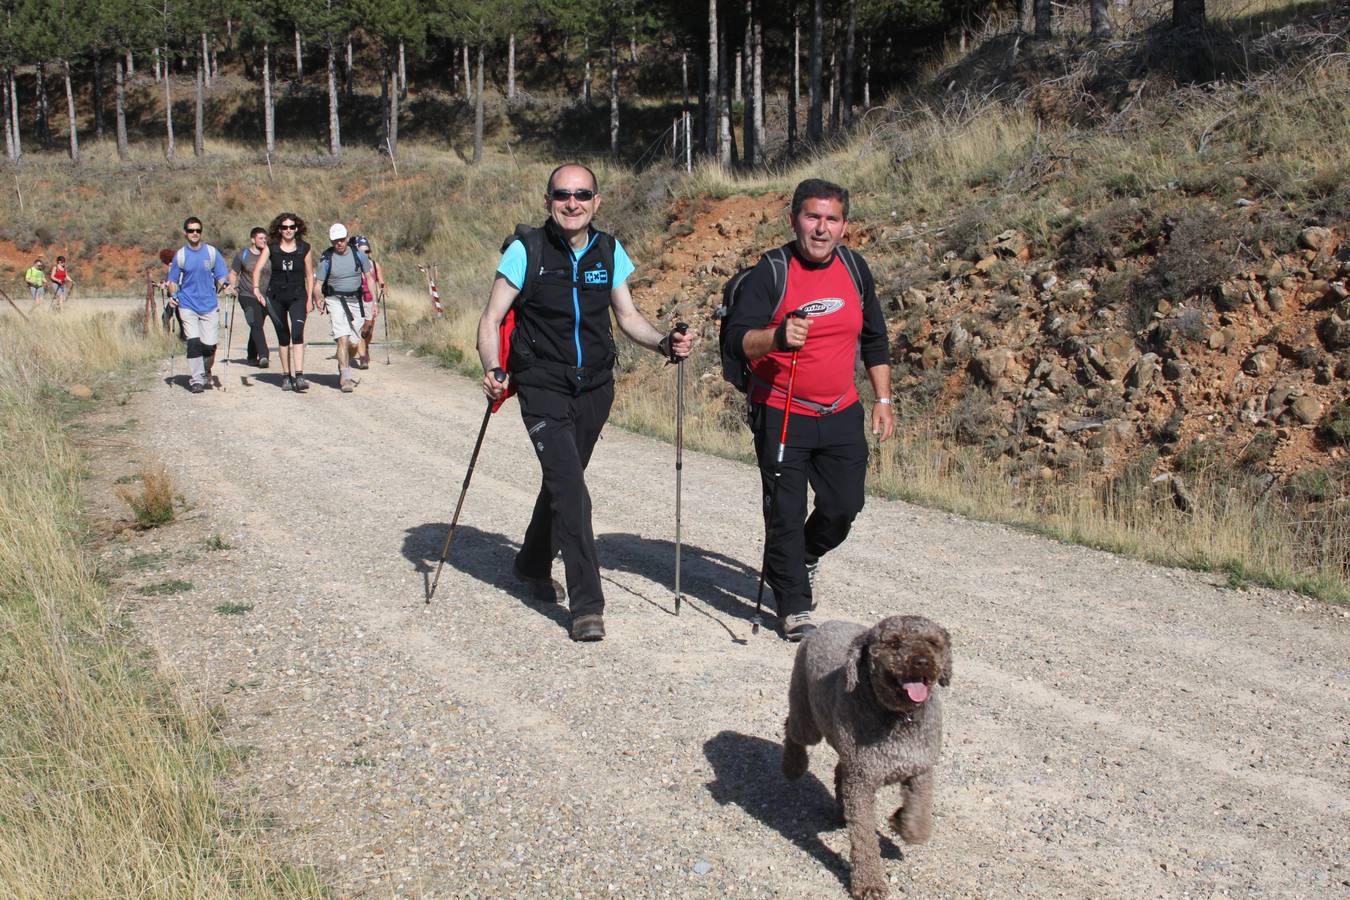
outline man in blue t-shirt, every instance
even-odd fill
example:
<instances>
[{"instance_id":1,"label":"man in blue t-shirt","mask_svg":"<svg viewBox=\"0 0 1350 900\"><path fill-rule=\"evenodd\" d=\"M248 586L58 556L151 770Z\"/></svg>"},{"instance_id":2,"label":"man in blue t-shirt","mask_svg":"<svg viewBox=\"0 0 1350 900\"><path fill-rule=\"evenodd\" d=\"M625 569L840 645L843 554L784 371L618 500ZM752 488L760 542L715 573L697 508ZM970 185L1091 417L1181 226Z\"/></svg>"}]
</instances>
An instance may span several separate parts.
<instances>
[{"instance_id":1,"label":"man in blue t-shirt","mask_svg":"<svg viewBox=\"0 0 1350 900\"><path fill-rule=\"evenodd\" d=\"M477 344L485 374L482 387L490 401L501 397L510 385L516 390L525 426L540 462L543 478L531 520L512 568L516 576L540 591L541 599L556 600L550 573L555 548L562 552L571 614L570 636L578 642L604 639L604 602L591 518L591 501L583 475L613 402L614 343L610 315L630 339L673 360L687 357L693 346L693 333L660 333L637 309L626 282L635 267L617 240L590 225L601 200L593 171L581 164L560 165L549 178L544 198L549 217L541 229L527 233L539 256L536 272L527 271L529 252L520 239L509 245L500 262L488 302L480 319ZM500 345L499 328L508 311L514 309L516 329L508 347ZM497 381L500 368L509 368L509 381Z\"/></svg>"},{"instance_id":2,"label":"man in blue t-shirt","mask_svg":"<svg viewBox=\"0 0 1350 900\"><path fill-rule=\"evenodd\" d=\"M213 385L211 369L214 360L219 330L219 304L217 298L217 287L228 280L229 269L222 255L215 247L203 242L201 220L194 216L184 220L183 229L187 243L175 253L169 269L167 281L170 305L176 308L187 343L186 355L190 371L189 390L196 395Z\"/></svg>"}]
</instances>

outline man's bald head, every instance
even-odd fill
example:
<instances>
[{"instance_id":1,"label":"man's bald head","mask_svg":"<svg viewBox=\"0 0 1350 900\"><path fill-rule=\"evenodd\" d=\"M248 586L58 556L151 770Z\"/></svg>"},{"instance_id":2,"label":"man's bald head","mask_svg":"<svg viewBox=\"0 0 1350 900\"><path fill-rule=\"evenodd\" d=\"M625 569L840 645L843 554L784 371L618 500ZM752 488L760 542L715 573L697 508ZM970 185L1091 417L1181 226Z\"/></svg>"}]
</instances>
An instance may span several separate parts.
<instances>
[{"instance_id":1,"label":"man's bald head","mask_svg":"<svg viewBox=\"0 0 1350 900\"><path fill-rule=\"evenodd\" d=\"M551 193L554 187L555 180L564 170L575 169L585 173L589 176L591 183L592 190L599 193L598 180L593 171L588 167L582 164L576 163L568 163L557 166L550 174L546 189L546 193Z\"/></svg>"}]
</instances>

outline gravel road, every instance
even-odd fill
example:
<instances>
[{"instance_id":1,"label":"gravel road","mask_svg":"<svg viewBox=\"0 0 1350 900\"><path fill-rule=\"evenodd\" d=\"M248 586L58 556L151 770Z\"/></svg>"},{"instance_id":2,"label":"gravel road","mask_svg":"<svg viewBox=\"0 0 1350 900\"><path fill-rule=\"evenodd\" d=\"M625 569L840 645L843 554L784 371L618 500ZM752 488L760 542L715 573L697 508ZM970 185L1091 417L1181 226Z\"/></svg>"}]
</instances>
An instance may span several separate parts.
<instances>
[{"instance_id":1,"label":"gravel road","mask_svg":"<svg viewBox=\"0 0 1350 900\"><path fill-rule=\"evenodd\" d=\"M673 615L673 449L611 428L597 447L589 478L605 582L609 639L593 645L570 643L563 608L534 601L508 575L539 479L514 401L493 420L435 602L422 602L484 408L476 386L405 354L368 370L354 395L339 394L326 347L311 346L309 395L282 393L278 375L234 365L227 391L196 396L158 383L107 414L137 423L95 460L95 491L108 516L124 516L108 486L149 455L167 461L192 510L168 529L127 535L106 545L142 636L189 693L227 711L226 738L251 749L233 787L277 820L271 833L282 858L318 865L340 896L844 896L848 839L831 818L832 750L817 747L808 777L789 785L777 771L792 646L750 627L761 534L753 469L736 462L685 454L684 613ZM915 896L1339 896L1350 894L1350 621L1344 610L1271 590L1230 591L1216 576L1164 569L897 502L870 499L848 542L822 563L822 615L867 623L892 613L924 613L952 631L956 658L931 844L904 848L883 836L885 867L895 890ZM145 597L143 588L172 578L193 582L183 593Z\"/></svg>"}]
</instances>

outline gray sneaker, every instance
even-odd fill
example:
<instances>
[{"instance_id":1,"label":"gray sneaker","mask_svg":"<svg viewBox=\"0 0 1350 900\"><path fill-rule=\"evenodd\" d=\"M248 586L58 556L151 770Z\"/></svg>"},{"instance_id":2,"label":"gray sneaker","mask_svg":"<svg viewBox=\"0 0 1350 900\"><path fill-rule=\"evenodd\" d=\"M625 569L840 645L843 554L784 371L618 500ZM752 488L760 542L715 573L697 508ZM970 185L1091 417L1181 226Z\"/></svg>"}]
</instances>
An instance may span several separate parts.
<instances>
[{"instance_id":1,"label":"gray sneaker","mask_svg":"<svg viewBox=\"0 0 1350 900\"><path fill-rule=\"evenodd\" d=\"M782 620L783 637L790 642L799 642L814 632L816 628L810 611L786 615Z\"/></svg>"},{"instance_id":2,"label":"gray sneaker","mask_svg":"<svg viewBox=\"0 0 1350 900\"><path fill-rule=\"evenodd\" d=\"M309 387L309 382L305 379L303 375L297 375L292 379L293 390L297 392L305 392Z\"/></svg>"}]
</instances>

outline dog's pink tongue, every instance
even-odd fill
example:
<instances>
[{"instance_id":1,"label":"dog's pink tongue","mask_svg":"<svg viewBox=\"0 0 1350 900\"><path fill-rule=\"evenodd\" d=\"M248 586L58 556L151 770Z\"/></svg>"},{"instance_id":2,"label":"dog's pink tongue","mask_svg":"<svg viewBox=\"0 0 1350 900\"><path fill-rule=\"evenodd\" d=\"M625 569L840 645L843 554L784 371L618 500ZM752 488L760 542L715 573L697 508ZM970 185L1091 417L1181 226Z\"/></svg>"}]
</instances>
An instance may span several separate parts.
<instances>
[{"instance_id":1,"label":"dog's pink tongue","mask_svg":"<svg viewBox=\"0 0 1350 900\"><path fill-rule=\"evenodd\" d=\"M922 682L906 682L903 686L908 696L912 702L921 703L926 700L929 692L928 686Z\"/></svg>"}]
</instances>

